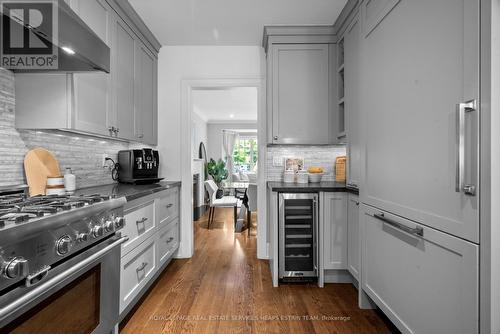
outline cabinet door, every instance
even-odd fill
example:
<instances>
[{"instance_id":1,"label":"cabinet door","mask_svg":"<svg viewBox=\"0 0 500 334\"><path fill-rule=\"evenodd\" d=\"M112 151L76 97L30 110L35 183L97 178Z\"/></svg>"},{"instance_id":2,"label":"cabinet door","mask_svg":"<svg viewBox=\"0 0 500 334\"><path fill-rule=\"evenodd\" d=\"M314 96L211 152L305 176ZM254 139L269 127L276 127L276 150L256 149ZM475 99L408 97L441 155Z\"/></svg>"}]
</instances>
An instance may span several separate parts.
<instances>
[{"instance_id":1,"label":"cabinet door","mask_svg":"<svg viewBox=\"0 0 500 334\"><path fill-rule=\"evenodd\" d=\"M344 39L344 81L345 91L344 102L347 138L347 184L355 187L359 186L360 165L360 150L359 127L359 43L360 25L356 16L345 32Z\"/></svg>"},{"instance_id":2,"label":"cabinet door","mask_svg":"<svg viewBox=\"0 0 500 334\"><path fill-rule=\"evenodd\" d=\"M457 140L457 104L479 97L478 73L479 63L479 0L401 1L384 16L374 12L376 6L362 4L362 20L368 21L375 15L381 19L374 28L363 33L361 56L362 90L360 101L365 125L363 131L366 154L363 166L364 181L361 187L363 201L388 211L474 242L479 242L479 223L478 196L466 195L462 189L456 189L458 159ZM465 114L465 136L464 183L478 186L478 109ZM369 1L373 5L386 0Z\"/></svg>"},{"instance_id":3,"label":"cabinet door","mask_svg":"<svg viewBox=\"0 0 500 334\"><path fill-rule=\"evenodd\" d=\"M352 194L348 194L348 207L347 212L348 227L347 225L348 233L348 253L347 251L348 259L348 269L355 279L359 280L360 249L359 238L359 196Z\"/></svg>"},{"instance_id":4,"label":"cabinet door","mask_svg":"<svg viewBox=\"0 0 500 334\"><path fill-rule=\"evenodd\" d=\"M477 245L388 213L363 205L361 209L362 247L362 288L384 312L402 333L438 333L442 334L467 333L478 333L479 323L478 289L479 249ZM373 216L381 214L395 224L387 223ZM422 228L421 233L407 233L413 228ZM402 223L403 228L397 226Z\"/></svg>"},{"instance_id":5,"label":"cabinet door","mask_svg":"<svg viewBox=\"0 0 500 334\"><path fill-rule=\"evenodd\" d=\"M332 116L329 110L329 48L327 44L295 44L291 45L281 44L271 46L272 62L272 144L327 144L332 142L331 123Z\"/></svg>"},{"instance_id":6,"label":"cabinet door","mask_svg":"<svg viewBox=\"0 0 500 334\"><path fill-rule=\"evenodd\" d=\"M87 73L73 73L73 90L74 105L73 128L77 130L104 135L109 135L108 125L112 125L114 123L112 91L112 81L111 74L101 72L91 72ZM101 0L86 0L74 1L71 2L72 7L80 17L108 46L112 47L113 11L105 1ZM111 73L114 71L113 62L111 62Z\"/></svg>"},{"instance_id":7,"label":"cabinet door","mask_svg":"<svg viewBox=\"0 0 500 334\"><path fill-rule=\"evenodd\" d=\"M136 91L136 98L135 121L136 137L142 142L153 145L157 145L157 59L146 46L141 43L137 49L137 59L138 63L136 67L138 71L136 75L137 80Z\"/></svg>"},{"instance_id":8,"label":"cabinet door","mask_svg":"<svg viewBox=\"0 0 500 334\"><path fill-rule=\"evenodd\" d=\"M135 85L135 75L136 37L123 20L117 18L115 27L116 31L115 47L116 55L115 88L116 122L116 126L118 129L118 137L131 140L135 139L134 126Z\"/></svg>"},{"instance_id":9,"label":"cabinet door","mask_svg":"<svg viewBox=\"0 0 500 334\"><path fill-rule=\"evenodd\" d=\"M320 203L323 213L322 218L323 254L322 258L323 262L323 269L347 269L347 243L348 239L347 224L347 198L346 193L323 193L322 201Z\"/></svg>"}]
</instances>

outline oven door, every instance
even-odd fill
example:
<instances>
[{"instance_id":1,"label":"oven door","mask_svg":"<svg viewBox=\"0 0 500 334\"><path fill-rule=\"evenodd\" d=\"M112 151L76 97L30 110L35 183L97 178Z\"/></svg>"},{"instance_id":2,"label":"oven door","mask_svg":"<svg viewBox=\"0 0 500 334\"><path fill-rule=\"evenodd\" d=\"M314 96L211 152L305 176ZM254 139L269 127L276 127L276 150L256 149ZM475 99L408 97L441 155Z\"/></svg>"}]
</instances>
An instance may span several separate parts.
<instances>
[{"instance_id":1,"label":"oven door","mask_svg":"<svg viewBox=\"0 0 500 334\"><path fill-rule=\"evenodd\" d=\"M101 333L109 333L113 331L118 321L119 311L119 295L120 245L128 239L117 235L51 268L43 278L37 284L27 287L27 283L8 292L0 297L0 331L12 333L72 333L76 334Z\"/></svg>"}]
</instances>

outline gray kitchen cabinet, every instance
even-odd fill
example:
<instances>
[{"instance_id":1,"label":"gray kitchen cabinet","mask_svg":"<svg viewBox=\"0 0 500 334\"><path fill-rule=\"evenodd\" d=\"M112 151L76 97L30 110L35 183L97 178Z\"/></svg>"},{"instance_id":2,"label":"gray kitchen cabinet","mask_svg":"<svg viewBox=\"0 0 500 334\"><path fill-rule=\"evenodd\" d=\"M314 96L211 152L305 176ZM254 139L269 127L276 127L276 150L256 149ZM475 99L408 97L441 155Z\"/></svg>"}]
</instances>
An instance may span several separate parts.
<instances>
[{"instance_id":1,"label":"gray kitchen cabinet","mask_svg":"<svg viewBox=\"0 0 500 334\"><path fill-rule=\"evenodd\" d=\"M320 199L320 238L322 238L322 256L323 270L338 269L348 269L348 236L347 213L347 194L342 192L336 192L332 193L322 192Z\"/></svg>"},{"instance_id":2,"label":"gray kitchen cabinet","mask_svg":"<svg viewBox=\"0 0 500 334\"><path fill-rule=\"evenodd\" d=\"M166 267L175 254L180 244L179 205L179 187L173 187L142 198L137 199L127 203L125 207L125 216L126 224L122 233L129 236L129 240L121 246L120 294L120 320L125 317L159 276Z\"/></svg>"},{"instance_id":3,"label":"gray kitchen cabinet","mask_svg":"<svg viewBox=\"0 0 500 334\"><path fill-rule=\"evenodd\" d=\"M354 194L348 194L347 213L347 228L348 234L347 243L348 247L347 256L347 269L355 279L359 281L360 277L360 258L359 227L359 196Z\"/></svg>"},{"instance_id":4,"label":"gray kitchen cabinet","mask_svg":"<svg viewBox=\"0 0 500 334\"><path fill-rule=\"evenodd\" d=\"M79 131L93 133L103 135L116 135L116 133L109 131L109 127L114 126L113 102L112 93L112 74L114 71L114 63L112 59L110 63L110 73L99 72L83 73L76 73L72 74L73 95L74 111L73 109L74 128ZM105 0L72 0L69 5L79 16L96 34L101 39L111 48L113 48L113 32L114 28L113 19L115 13Z\"/></svg>"},{"instance_id":5,"label":"gray kitchen cabinet","mask_svg":"<svg viewBox=\"0 0 500 334\"><path fill-rule=\"evenodd\" d=\"M469 333L478 333L479 323L479 299L478 295L479 283L478 271L479 261L479 246L464 240L363 204L360 210L360 227L362 231L362 264L361 285L364 291L370 296L402 333L438 333L442 334ZM376 217L381 215L387 222Z\"/></svg>"},{"instance_id":6,"label":"gray kitchen cabinet","mask_svg":"<svg viewBox=\"0 0 500 334\"><path fill-rule=\"evenodd\" d=\"M140 43L137 45L136 54L137 61L136 68L136 92L135 96L136 100L135 117L135 133L137 138L141 141L148 144L153 145L157 145L157 58L144 44Z\"/></svg>"},{"instance_id":7,"label":"gray kitchen cabinet","mask_svg":"<svg viewBox=\"0 0 500 334\"><path fill-rule=\"evenodd\" d=\"M271 143L276 144L327 144L331 142L330 124L332 123L329 105L329 44L277 44L271 46L269 55L272 59L272 111L272 133Z\"/></svg>"},{"instance_id":8,"label":"gray kitchen cabinet","mask_svg":"<svg viewBox=\"0 0 500 334\"><path fill-rule=\"evenodd\" d=\"M116 118L115 122L119 137L132 140L138 139L135 136L135 85L136 47L137 41L135 35L123 20L116 18L116 35L115 44L116 62L115 85L114 83L115 92Z\"/></svg>"},{"instance_id":9,"label":"gray kitchen cabinet","mask_svg":"<svg viewBox=\"0 0 500 334\"><path fill-rule=\"evenodd\" d=\"M96 72L37 74L39 73L16 74L16 127L34 129L59 129L156 145L157 139L157 51L159 44L127 2L122 2L99 0L66 0L72 9L110 48L110 73Z\"/></svg>"},{"instance_id":10,"label":"gray kitchen cabinet","mask_svg":"<svg viewBox=\"0 0 500 334\"><path fill-rule=\"evenodd\" d=\"M359 110L360 90L359 55L360 49L359 45L360 41L360 26L357 14L346 29L343 37L344 63L343 72L345 92L343 102L347 141L347 185L358 188L360 181L360 154L361 154L359 126Z\"/></svg>"},{"instance_id":11,"label":"gray kitchen cabinet","mask_svg":"<svg viewBox=\"0 0 500 334\"><path fill-rule=\"evenodd\" d=\"M363 157L363 181L360 189L363 202L467 240L479 243L479 175L478 171L479 123L480 103L475 106L463 103L479 99L479 0L440 0L438 7L434 1L385 1L379 0L369 6L366 2L361 5L361 19L369 23L375 20L375 24L363 24L360 69L362 74L360 107L366 156ZM456 129L459 121L463 127L463 135ZM380 8L388 8L384 15L380 15Z\"/></svg>"},{"instance_id":12,"label":"gray kitchen cabinet","mask_svg":"<svg viewBox=\"0 0 500 334\"><path fill-rule=\"evenodd\" d=\"M263 46L266 52L267 64L267 144L332 144L337 143L337 115L338 107L336 94L331 94L336 90L337 84L335 79L336 39L332 26L265 26L264 31Z\"/></svg>"}]
</instances>

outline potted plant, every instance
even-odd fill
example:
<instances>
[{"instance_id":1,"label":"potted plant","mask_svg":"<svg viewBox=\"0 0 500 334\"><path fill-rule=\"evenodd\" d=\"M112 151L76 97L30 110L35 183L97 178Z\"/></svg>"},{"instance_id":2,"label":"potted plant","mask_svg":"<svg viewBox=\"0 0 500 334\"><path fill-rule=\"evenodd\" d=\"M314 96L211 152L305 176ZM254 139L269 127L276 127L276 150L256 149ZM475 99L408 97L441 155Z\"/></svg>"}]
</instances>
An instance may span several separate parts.
<instances>
[{"instance_id":1,"label":"potted plant","mask_svg":"<svg viewBox=\"0 0 500 334\"><path fill-rule=\"evenodd\" d=\"M206 168L208 173L212 178L219 188L216 194L216 198L222 198L223 196L223 191L221 188L221 184L223 180L227 179L228 175L228 171L227 171L225 162L221 159L217 161L213 160L215 159L210 159L210 160L207 164Z\"/></svg>"}]
</instances>

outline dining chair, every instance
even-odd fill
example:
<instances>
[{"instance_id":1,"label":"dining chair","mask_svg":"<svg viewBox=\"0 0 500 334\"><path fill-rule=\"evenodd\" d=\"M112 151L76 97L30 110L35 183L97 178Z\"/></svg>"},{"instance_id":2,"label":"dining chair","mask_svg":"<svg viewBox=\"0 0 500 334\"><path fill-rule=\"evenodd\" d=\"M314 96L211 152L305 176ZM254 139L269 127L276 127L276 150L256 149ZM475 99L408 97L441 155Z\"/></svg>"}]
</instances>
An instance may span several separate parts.
<instances>
[{"instance_id":1,"label":"dining chair","mask_svg":"<svg viewBox=\"0 0 500 334\"><path fill-rule=\"evenodd\" d=\"M221 208L227 208L234 207L234 218L236 224L237 215L238 199L233 196L224 196L221 198L217 199L216 194L218 187L213 180L207 180L204 184L207 191L209 195L209 207L208 230L211 224L214 220L215 214L215 209L220 207Z\"/></svg>"},{"instance_id":2,"label":"dining chair","mask_svg":"<svg viewBox=\"0 0 500 334\"><path fill-rule=\"evenodd\" d=\"M253 183L248 184L247 195L248 200L247 207L247 212L248 230L248 234L250 237L250 231L252 223L252 215L251 217L252 212L256 212L257 210L257 184Z\"/></svg>"}]
</instances>

